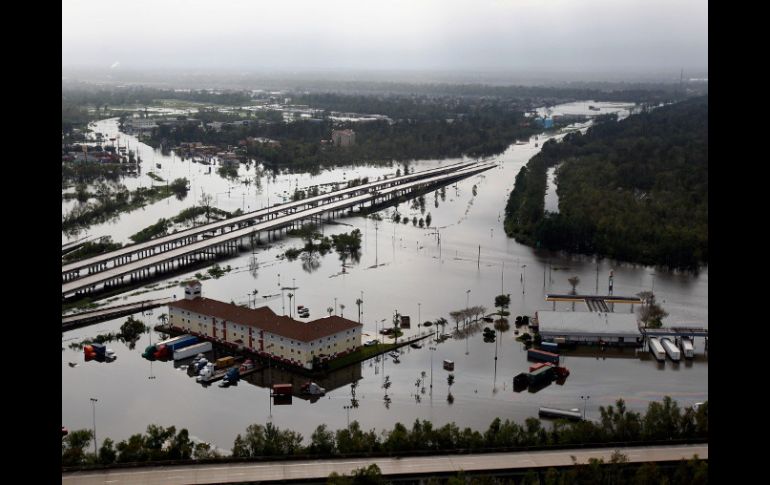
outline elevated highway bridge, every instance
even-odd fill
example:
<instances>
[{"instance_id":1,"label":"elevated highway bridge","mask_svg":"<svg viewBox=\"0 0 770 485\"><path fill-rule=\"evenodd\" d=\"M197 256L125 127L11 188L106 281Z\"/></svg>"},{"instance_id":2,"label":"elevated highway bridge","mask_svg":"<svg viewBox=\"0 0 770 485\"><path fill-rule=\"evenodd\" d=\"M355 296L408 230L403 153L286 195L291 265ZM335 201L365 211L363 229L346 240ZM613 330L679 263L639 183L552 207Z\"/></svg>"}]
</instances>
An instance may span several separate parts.
<instances>
[{"instance_id":1,"label":"elevated highway bridge","mask_svg":"<svg viewBox=\"0 0 770 485\"><path fill-rule=\"evenodd\" d=\"M141 256L135 259L128 259L125 249L134 254L132 246L102 255L96 269L89 265L87 276L63 277L62 297L78 296L130 283L203 261L234 255L239 252L239 245L242 238L260 237L260 233L291 227L326 214L330 219L335 214L358 206L362 208L367 204L374 205L392 200L412 192L450 183L457 180L481 173L494 167L494 162L474 163L456 164L450 169L424 171L417 174L431 173L387 185L382 182L346 189L347 197L336 192L326 195L323 201L306 199L292 203L274 207L259 220L254 221L254 213L215 223L220 230L219 234L208 238L198 237L201 233L211 232L212 225L200 226L195 234L185 234L179 233L156 240L153 245L140 250Z\"/></svg>"},{"instance_id":2,"label":"elevated highway bridge","mask_svg":"<svg viewBox=\"0 0 770 485\"><path fill-rule=\"evenodd\" d=\"M300 200L277 205L254 211L224 220L213 222L141 243L129 245L120 249L68 264L62 265L62 283L127 264L184 246L192 244L211 236L224 233L278 218L295 212L370 193L374 191L379 191L438 175L452 173L478 164L475 162L461 162L397 177L393 177Z\"/></svg>"}]
</instances>

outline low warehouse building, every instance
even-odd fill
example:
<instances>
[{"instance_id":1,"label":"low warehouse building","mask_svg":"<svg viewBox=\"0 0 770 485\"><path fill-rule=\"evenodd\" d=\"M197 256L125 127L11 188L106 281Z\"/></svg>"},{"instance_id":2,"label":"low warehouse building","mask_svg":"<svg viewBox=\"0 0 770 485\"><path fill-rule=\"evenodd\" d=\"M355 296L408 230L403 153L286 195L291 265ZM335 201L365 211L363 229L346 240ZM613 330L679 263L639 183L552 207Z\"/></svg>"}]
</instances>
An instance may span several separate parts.
<instances>
[{"instance_id":1,"label":"low warehouse building","mask_svg":"<svg viewBox=\"0 0 770 485\"><path fill-rule=\"evenodd\" d=\"M536 311L536 323L543 340L561 343L572 343L592 345L601 344L624 346L641 346L643 338L635 314L603 312L571 312L549 311Z\"/></svg>"}]
</instances>

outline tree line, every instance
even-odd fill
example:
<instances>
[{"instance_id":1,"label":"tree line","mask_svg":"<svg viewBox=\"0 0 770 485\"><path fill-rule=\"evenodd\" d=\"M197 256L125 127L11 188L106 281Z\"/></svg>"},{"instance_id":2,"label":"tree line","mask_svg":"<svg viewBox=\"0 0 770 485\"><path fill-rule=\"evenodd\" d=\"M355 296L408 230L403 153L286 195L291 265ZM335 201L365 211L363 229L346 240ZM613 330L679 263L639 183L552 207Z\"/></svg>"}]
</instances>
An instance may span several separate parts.
<instances>
[{"instance_id":1,"label":"tree line","mask_svg":"<svg viewBox=\"0 0 770 485\"><path fill-rule=\"evenodd\" d=\"M708 97L699 97L636 115L619 122L608 120L595 124L586 134L570 133L559 143L552 140L545 143L542 150L516 175L516 183L506 205L505 229L507 234L526 244L557 250L606 256L625 261L693 270L708 262ZM547 169L558 165L556 172L559 213L544 212Z\"/></svg>"},{"instance_id":2,"label":"tree line","mask_svg":"<svg viewBox=\"0 0 770 485\"><path fill-rule=\"evenodd\" d=\"M427 452L443 452L455 450L478 451L495 448L510 448L595 443L655 441L681 439L708 439L708 401L696 409L689 407L682 409L667 395L662 402L651 402L643 415L626 409L624 401L619 399L614 406L600 407L600 418L597 422L585 421L575 423L558 420L548 429L538 418L528 417L523 424L496 418L484 432L450 423L435 428L430 421L416 419L410 429L398 421L390 431L363 430L357 421L352 421L348 427L332 431L324 424L318 425L306 446L302 434L289 430L283 430L271 423L249 425L242 435L238 434L233 443L232 456L236 458L247 458L294 455L331 456L346 454L361 454ZM95 463L107 464L140 461L153 461L215 458L219 455L210 448L191 444L186 428L177 433L175 427L165 428L150 424L146 434L134 435L114 446L112 440L106 439L97 457L86 452L92 436L90 430L74 431L64 438L62 444L62 461L65 467Z\"/></svg>"}]
</instances>

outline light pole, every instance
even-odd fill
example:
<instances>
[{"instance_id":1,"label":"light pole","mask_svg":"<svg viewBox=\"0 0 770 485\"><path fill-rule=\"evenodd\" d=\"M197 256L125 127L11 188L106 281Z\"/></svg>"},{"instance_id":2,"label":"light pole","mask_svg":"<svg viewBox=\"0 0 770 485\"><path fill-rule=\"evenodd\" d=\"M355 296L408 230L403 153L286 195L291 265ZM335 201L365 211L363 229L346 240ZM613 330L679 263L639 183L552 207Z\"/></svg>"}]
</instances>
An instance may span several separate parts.
<instances>
[{"instance_id":1,"label":"light pole","mask_svg":"<svg viewBox=\"0 0 770 485\"><path fill-rule=\"evenodd\" d=\"M296 298L296 292L297 288L295 282L295 278L292 278L292 284L295 300L295 307L298 300Z\"/></svg>"},{"instance_id":2,"label":"light pole","mask_svg":"<svg viewBox=\"0 0 770 485\"><path fill-rule=\"evenodd\" d=\"M95 421L95 403L99 400L95 398L90 398L91 402L92 402L93 414L93 418L94 440L94 449L95 459L98 459L97 448L96 426Z\"/></svg>"},{"instance_id":3,"label":"light pole","mask_svg":"<svg viewBox=\"0 0 770 485\"><path fill-rule=\"evenodd\" d=\"M430 394L432 397L433 377L433 352L437 350L436 347L428 347L431 352L431 371L430 390Z\"/></svg>"},{"instance_id":4,"label":"light pole","mask_svg":"<svg viewBox=\"0 0 770 485\"><path fill-rule=\"evenodd\" d=\"M469 295L471 291L469 288L467 291L466 289L466 311L469 307Z\"/></svg>"},{"instance_id":5,"label":"light pole","mask_svg":"<svg viewBox=\"0 0 770 485\"><path fill-rule=\"evenodd\" d=\"M654 273L649 273L652 277L652 286L651 290L653 294L654 292L654 282L656 274L656 273L652 272Z\"/></svg>"},{"instance_id":6,"label":"light pole","mask_svg":"<svg viewBox=\"0 0 770 485\"><path fill-rule=\"evenodd\" d=\"M525 264L523 265L522 266L522 294L526 293L525 292L525 277L524 279L526 264Z\"/></svg>"},{"instance_id":7,"label":"light pole","mask_svg":"<svg viewBox=\"0 0 770 485\"><path fill-rule=\"evenodd\" d=\"M271 359L269 351L267 356L268 360L269 382L269 415L272 419L272 384L271 363ZM275 346L272 343L265 347L266 351Z\"/></svg>"},{"instance_id":8,"label":"light pole","mask_svg":"<svg viewBox=\"0 0 770 485\"><path fill-rule=\"evenodd\" d=\"M352 405L344 405L343 407L347 412L347 427L350 428L349 414L350 410L352 407Z\"/></svg>"},{"instance_id":9,"label":"light pole","mask_svg":"<svg viewBox=\"0 0 770 485\"><path fill-rule=\"evenodd\" d=\"M590 396L580 396L581 400L585 401L584 402L584 407L583 420L585 420L586 410L587 400L590 399Z\"/></svg>"},{"instance_id":10,"label":"light pole","mask_svg":"<svg viewBox=\"0 0 770 485\"><path fill-rule=\"evenodd\" d=\"M420 327L421 323L421 303L418 302L418 328Z\"/></svg>"},{"instance_id":11,"label":"light pole","mask_svg":"<svg viewBox=\"0 0 770 485\"><path fill-rule=\"evenodd\" d=\"M337 311L337 299L335 296L334 301L334 314L336 317Z\"/></svg>"}]
</instances>

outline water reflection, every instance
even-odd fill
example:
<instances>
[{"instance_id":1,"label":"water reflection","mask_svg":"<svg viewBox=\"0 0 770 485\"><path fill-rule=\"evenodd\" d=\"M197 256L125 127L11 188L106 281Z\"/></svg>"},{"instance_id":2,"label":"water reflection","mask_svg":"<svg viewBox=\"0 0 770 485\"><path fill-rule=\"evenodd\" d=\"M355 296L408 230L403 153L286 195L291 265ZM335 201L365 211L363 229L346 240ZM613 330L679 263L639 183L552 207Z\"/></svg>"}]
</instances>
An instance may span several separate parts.
<instances>
[{"instance_id":1,"label":"water reflection","mask_svg":"<svg viewBox=\"0 0 770 485\"><path fill-rule=\"evenodd\" d=\"M272 384L292 384L292 395L309 402L314 403L323 398L301 393L301 387L310 380L326 390L327 395L331 392L344 386L356 384L362 377L361 364L355 365L331 372L322 377L310 377L279 368L266 368L246 376L242 380L255 386L270 389Z\"/></svg>"},{"instance_id":2,"label":"water reflection","mask_svg":"<svg viewBox=\"0 0 770 485\"><path fill-rule=\"evenodd\" d=\"M318 270L321 266L321 260L320 255L314 252L304 252L300 257L302 264L302 269L308 273L312 273Z\"/></svg>"}]
</instances>

